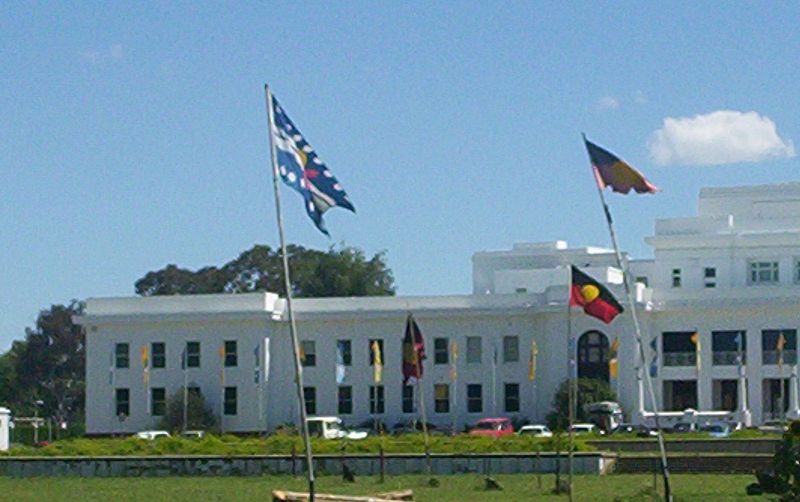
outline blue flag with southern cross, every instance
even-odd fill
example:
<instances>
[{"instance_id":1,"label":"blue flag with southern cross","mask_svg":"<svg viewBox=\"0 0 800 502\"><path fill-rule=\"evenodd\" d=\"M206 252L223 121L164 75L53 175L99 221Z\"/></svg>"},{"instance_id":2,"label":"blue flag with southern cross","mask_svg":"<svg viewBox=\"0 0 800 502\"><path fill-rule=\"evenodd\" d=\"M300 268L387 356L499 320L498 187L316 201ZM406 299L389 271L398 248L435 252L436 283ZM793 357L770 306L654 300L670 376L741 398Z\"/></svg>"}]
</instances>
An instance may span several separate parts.
<instances>
[{"instance_id":1,"label":"blue flag with southern cross","mask_svg":"<svg viewBox=\"0 0 800 502\"><path fill-rule=\"evenodd\" d=\"M275 148L278 173L284 182L303 196L307 213L319 230L329 236L322 217L323 213L332 207L341 207L355 212L355 208L349 200L346 193L336 178L319 157L300 132L294 125L274 96L271 96L273 112L271 128L273 144Z\"/></svg>"}]
</instances>

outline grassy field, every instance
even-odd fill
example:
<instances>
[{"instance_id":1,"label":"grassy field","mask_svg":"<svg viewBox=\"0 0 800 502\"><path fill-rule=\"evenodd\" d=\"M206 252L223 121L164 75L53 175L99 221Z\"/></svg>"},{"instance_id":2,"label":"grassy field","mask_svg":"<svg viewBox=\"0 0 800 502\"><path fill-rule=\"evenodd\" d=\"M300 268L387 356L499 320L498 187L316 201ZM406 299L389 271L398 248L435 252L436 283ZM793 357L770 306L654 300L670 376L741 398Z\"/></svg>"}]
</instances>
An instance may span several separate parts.
<instances>
[{"instance_id":1,"label":"grassy field","mask_svg":"<svg viewBox=\"0 0 800 502\"><path fill-rule=\"evenodd\" d=\"M251 478L38 478L20 479L0 478L0 493L3 499L17 502L36 501L61 502L76 501L142 501L165 500L173 502L269 500L272 489L288 489L300 491L305 489L304 479L285 476ZM543 475L541 489L535 475L502 475L495 477L504 487L504 492L488 492L483 489L483 478L476 475L439 476L440 486L436 488L428 487L423 476L401 476L388 478L382 485L374 477L360 477L355 484L345 484L338 477L326 476L318 479L318 491L327 493L366 494L409 488L413 489L416 501L462 502L504 499L508 501L534 500L539 501L565 501L568 497L548 494L554 483L553 475ZM702 501L741 501L762 502L770 499L764 497L746 496L745 487L755 479L748 475L673 475L674 495L677 502ZM653 477L648 475L613 475L609 476L576 476L575 500L588 502L645 501L652 500Z\"/></svg>"}]
</instances>

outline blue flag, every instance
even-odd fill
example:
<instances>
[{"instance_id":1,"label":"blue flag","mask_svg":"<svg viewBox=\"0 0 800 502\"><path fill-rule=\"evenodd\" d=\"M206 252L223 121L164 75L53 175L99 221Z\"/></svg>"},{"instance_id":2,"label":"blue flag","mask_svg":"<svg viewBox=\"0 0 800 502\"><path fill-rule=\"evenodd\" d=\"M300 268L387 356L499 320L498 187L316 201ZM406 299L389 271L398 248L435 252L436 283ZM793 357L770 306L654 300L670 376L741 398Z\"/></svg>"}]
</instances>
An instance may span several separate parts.
<instances>
[{"instance_id":1,"label":"blue flag","mask_svg":"<svg viewBox=\"0 0 800 502\"><path fill-rule=\"evenodd\" d=\"M271 96L273 113L273 121L271 125L272 141L275 148L278 173L284 182L303 196L306 211L318 229L326 235L329 235L322 218L323 213L332 207L342 207L354 212L354 207L337 179L321 160L289 118L274 96Z\"/></svg>"},{"instance_id":2,"label":"blue flag","mask_svg":"<svg viewBox=\"0 0 800 502\"><path fill-rule=\"evenodd\" d=\"M335 379L337 384L342 384L346 377L346 367L344 361L344 341L340 340L337 344L336 360L335 371Z\"/></svg>"}]
</instances>

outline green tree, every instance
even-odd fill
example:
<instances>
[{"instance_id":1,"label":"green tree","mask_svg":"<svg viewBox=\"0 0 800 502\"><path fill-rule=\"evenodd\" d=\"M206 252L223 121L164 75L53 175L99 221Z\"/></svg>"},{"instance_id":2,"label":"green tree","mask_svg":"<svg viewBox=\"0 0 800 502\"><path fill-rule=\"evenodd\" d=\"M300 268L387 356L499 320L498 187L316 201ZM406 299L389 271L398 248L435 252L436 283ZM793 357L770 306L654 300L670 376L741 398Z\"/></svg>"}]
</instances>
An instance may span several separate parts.
<instances>
[{"instance_id":1,"label":"green tree","mask_svg":"<svg viewBox=\"0 0 800 502\"><path fill-rule=\"evenodd\" d=\"M27 328L25 339L13 342L11 350L0 358L0 378L4 387L8 386L7 402L11 405L16 415L28 415L37 412L41 416L70 421L78 421L83 417L85 380L85 337L81 327L73 323L72 318L83 311L84 304L74 300L68 305L54 305L40 312L34 328ZM36 401L42 402L37 410Z\"/></svg>"},{"instance_id":2,"label":"green tree","mask_svg":"<svg viewBox=\"0 0 800 502\"><path fill-rule=\"evenodd\" d=\"M600 401L617 401L617 396L608 383L603 380L595 379L578 379L575 414L576 422L585 422L589 419L585 411L585 405ZM557 430L565 430L569 425L569 380L564 380L559 386L552 403L552 409L547 415L546 419L550 428Z\"/></svg>"},{"instance_id":3,"label":"green tree","mask_svg":"<svg viewBox=\"0 0 800 502\"><path fill-rule=\"evenodd\" d=\"M297 297L371 296L393 295L395 291L393 274L386 264L386 254L381 252L368 259L362 250L350 246L332 247L326 251L308 249L298 245L287 245L287 252L292 278L292 294ZM268 291L286 295L280 251L264 245L256 245L221 267L209 266L193 271L170 264L159 270L149 272L135 283L135 293L144 296L214 293L242 293L258 291Z\"/></svg>"},{"instance_id":4,"label":"green tree","mask_svg":"<svg viewBox=\"0 0 800 502\"><path fill-rule=\"evenodd\" d=\"M198 390L192 390L188 393L187 422L186 430L215 430L217 426L218 421L216 416L206 402L202 393ZM184 426L183 419L183 411L184 393L182 388L167 398L166 412L160 423L160 428L171 431L178 431L183 430Z\"/></svg>"}]
</instances>

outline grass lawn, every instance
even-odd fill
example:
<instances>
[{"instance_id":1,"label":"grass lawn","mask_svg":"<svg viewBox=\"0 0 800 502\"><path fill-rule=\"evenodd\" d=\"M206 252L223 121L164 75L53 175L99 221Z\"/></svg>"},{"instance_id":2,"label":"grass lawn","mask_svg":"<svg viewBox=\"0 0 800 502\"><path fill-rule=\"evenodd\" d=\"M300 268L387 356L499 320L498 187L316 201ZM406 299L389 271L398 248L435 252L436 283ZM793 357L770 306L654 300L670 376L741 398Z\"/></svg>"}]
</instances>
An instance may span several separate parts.
<instances>
[{"instance_id":1,"label":"grass lawn","mask_svg":"<svg viewBox=\"0 0 800 502\"><path fill-rule=\"evenodd\" d=\"M179 478L40 478L14 479L0 477L0 492L3 500L56 502L65 501L143 501L166 500L170 502L247 501L269 501L271 490L277 488L305 491L305 479L286 476L266 476L250 478L231 477ZM356 484L345 484L337 477L325 476L318 479L318 491L327 493L368 494L408 488L414 489L416 501L462 502L504 499L508 501L528 500L545 501L566 501L568 497L548 494L554 483L554 475L543 475L540 489L535 475L500 475L495 477L505 487L503 492L484 492L482 477L471 474L438 477L441 485L437 488L428 487L424 476L409 476L387 477L386 482L381 485L375 477L358 477ZM755 479L749 475L686 475L673 475L675 502L704 501L740 501L763 502L769 498L745 495L745 487ZM652 501L646 494L652 490L653 479L652 475L626 475L592 476L576 476L575 497L576 501Z\"/></svg>"}]
</instances>

